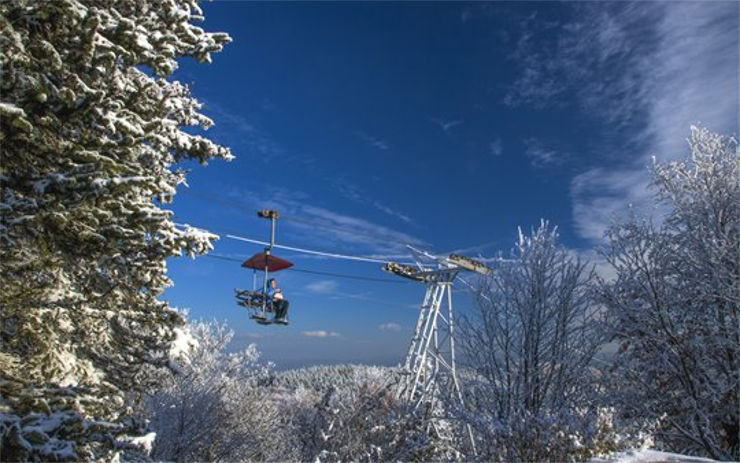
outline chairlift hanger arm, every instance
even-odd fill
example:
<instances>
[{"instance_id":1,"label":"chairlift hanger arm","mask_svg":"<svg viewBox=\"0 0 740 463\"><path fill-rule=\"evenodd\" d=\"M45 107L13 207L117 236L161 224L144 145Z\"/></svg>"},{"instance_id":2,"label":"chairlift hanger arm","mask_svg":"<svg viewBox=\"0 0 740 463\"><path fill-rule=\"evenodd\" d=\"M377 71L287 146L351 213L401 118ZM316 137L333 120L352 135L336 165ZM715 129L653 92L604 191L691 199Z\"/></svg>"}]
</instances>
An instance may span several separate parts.
<instances>
[{"instance_id":1,"label":"chairlift hanger arm","mask_svg":"<svg viewBox=\"0 0 740 463\"><path fill-rule=\"evenodd\" d=\"M279 217L278 211L265 209L266 210L261 210L257 212L257 214L259 218L270 219L278 219Z\"/></svg>"}]
</instances>

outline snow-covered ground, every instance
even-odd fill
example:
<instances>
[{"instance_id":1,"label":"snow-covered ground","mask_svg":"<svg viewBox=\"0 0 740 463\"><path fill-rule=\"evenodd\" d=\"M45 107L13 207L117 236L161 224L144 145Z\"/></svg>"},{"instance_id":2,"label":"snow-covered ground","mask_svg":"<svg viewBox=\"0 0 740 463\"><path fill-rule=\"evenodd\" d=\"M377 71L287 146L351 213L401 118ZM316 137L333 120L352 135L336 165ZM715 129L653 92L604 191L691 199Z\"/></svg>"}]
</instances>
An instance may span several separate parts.
<instances>
[{"instance_id":1,"label":"snow-covered ground","mask_svg":"<svg viewBox=\"0 0 740 463\"><path fill-rule=\"evenodd\" d=\"M715 460L704 458L684 455L653 450L631 450L633 451L620 452L613 455L607 459L592 459L589 463L635 463L639 462L644 463L703 463L715 462Z\"/></svg>"}]
</instances>

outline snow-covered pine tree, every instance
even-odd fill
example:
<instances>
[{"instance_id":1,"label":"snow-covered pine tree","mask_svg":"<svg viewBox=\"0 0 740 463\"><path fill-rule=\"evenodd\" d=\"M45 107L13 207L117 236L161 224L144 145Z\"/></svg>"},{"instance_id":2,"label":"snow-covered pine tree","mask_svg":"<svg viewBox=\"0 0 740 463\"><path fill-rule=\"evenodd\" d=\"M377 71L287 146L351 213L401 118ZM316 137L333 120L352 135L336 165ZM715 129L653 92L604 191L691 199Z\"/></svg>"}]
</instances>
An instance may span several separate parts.
<instances>
[{"instance_id":1,"label":"snow-covered pine tree","mask_svg":"<svg viewBox=\"0 0 740 463\"><path fill-rule=\"evenodd\" d=\"M1 460L110 458L121 444L114 439L133 428L128 420L130 398L150 385L153 371L167 364L167 354L181 317L157 297L167 285L165 258L186 252L191 255L207 251L214 236L194 229L177 230L170 212L159 206L170 201L186 175L172 165L182 160L231 159L230 151L203 137L182 131L183 126L209 127L213 122L197 112L201 107L184 84L166 79L177 68L177 57L193 57L206 62L230 40L227 34L206 32L194 23L203 19L196 0L72 0L44 1L0 0L0 140L2 152L0 171L1 250L0 325L0 412Z\"/></svg>"},{"instance_id":2,"label":"snow-covered pine tree","mask_svg":"<svg viewBox=\"0 0 740 463\"><path fill-rule=\"evenodd\" d=\"M662 418L661 444L680 453L704 454L716 459L736 460L740 458L740 156L736 140L693 126L689 144L691 158L684 161L655 165L653 171L661 205L667 208L667 219L659 226L635 218L608 230L610 242L604 253L617 272L615 281L603 284L603 300L613 321L614 335L620 346L616 359L623 410L635 416Z\"/></svg>"}]
</instances>

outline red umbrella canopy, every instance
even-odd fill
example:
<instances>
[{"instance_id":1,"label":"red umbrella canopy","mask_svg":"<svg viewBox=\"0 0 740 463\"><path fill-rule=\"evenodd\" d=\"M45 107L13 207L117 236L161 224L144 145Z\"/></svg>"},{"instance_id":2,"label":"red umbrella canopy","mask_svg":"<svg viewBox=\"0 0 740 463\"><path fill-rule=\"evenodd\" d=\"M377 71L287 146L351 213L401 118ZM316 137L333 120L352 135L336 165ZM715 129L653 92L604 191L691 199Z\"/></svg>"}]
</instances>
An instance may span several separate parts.
<instances>
[{"instance_id":1,"label":"red umbrella canopy","mask_svg":"<svg viewBox=\"0 0 740 463\"><path fill-rule=\"evenodd\" d=\"M258 270L265 270L266 267L269 272L274 272L288 268L294 265L293 263L270 254L266 254L265 251L254 255L247 260L242 265L242 267Z\"/></svg>"}]
</instances>

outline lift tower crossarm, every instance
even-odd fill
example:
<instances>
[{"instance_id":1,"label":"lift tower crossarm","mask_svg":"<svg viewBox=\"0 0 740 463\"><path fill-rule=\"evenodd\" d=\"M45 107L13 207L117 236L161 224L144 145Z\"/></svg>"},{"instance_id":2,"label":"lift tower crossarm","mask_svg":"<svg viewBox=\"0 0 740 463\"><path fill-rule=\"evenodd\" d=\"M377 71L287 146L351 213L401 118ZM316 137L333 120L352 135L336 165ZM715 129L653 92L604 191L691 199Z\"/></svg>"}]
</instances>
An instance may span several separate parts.
<instances>
[{"instance_id":1,"label":"lift tower crossarm","mask_svg":"<svg viewBox=\"0 0 740 463\"><path fill-rule=\"evenodd\" d=\"M488 275L493 270L482 263L473 259L457 254L452 254L446 259L451 263L463 269L484 275Z\"/></svg>"}]
</instances>

